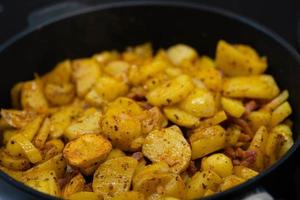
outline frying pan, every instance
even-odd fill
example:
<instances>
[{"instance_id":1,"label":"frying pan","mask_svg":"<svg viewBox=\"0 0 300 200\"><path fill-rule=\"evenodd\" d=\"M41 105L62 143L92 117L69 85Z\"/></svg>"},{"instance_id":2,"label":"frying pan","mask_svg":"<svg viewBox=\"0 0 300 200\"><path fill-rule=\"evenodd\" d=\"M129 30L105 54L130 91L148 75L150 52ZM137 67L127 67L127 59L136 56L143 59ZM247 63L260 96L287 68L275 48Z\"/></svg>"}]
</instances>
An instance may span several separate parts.
<instances>
[{"instance_id":1,"label":"frying pan","mask_svg":"<svg viewBox=\"0 0 300 200\"><path fill-rule=\"evenodd\" d=\"M177 43L185 43L194 47L202 54L207 54L213 57L217 41L221 38L233 43L246 43L257 49L259 53L268 57L269 68L267 72L273 75L282 89L288 89L290 93L290 102L293 108L294 132L295 144L284 157L256 177L238 186L207 198L208 199L231 199L251 190L266 180L278 181L278 185L283 185L278 180L274 180L277 173L288 173L284 170L288 160L296 151L300 144L300 115L300 103L300 94L298 77L300 77L300 57L294 48L276 34L252 21L238 15L219 9L196 4L175 2L137 1L139 2L128 2L104 4L96 6L80 6L73 10L47 20L32 20L27 30L18 34L0 47L0 63L1 69L0 78L1 82L0 97L1 107L10 107L9 92L14 83L33 78L33 71L42 74L49 70L58 62L66 58L75 58L89 56L102 50L113 49L123 50L127 45L133 45L149 41L153 43L154 48L165 47ZM38 192L14 180L0 171L0 179L13 186L33 199L57 199Z\"/></svg>"}]
</instances>

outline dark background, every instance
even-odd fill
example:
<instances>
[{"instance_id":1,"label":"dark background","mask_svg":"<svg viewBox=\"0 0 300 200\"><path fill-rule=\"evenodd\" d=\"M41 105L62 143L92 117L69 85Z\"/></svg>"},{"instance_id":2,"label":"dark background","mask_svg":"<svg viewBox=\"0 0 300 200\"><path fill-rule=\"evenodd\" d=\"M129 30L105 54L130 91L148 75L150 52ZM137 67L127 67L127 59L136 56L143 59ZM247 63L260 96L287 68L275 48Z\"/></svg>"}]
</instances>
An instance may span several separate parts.
<instances>
[{"instance_id":1,"label":"dark background","mask_svg":"<svg viewBox=\"0 0 300 200\"><path fill-rule=\"evenodd\" d=\"M290 44L300 50L300 0L215 0L188 0L190 1L214 6L224 8L252 19L269 28L277 33L290 42ZM82 5L86 5L91 6L99 3L112 2L112 0L64 0L0 0L0 45L12 36L34 24L36 25L58 14L64 13L68 10L76 9ZM277 199L300 199L300 165L299 161L289 162L290 169L286 170L286 174L278 175L274 180L274 184L263 185L263 187ZM0 200L19 199L18 193L5 183L0 182ZM29 198L22 196L24 200ZM65 4L69 2L69 6Z\"/></svg>"},{"instance_id":2,"label":"dark background","mask_svg":"<svg viewBox=\"0 0 300 200\"><path fill-rule=\"evenodd\" d=\"M209 5L213 5L227 9L253 19L275 31L289 41L289 42L300 50L300 20L296 20L300 18L300 0L224 0L189 0L191 1ZM50 5L64 3L62 2L81 3L91 5L104 2L110 2L113 0L64 0L66 1L60 0L0 0L0 45L2 43L13 35L24 29L28 26L28 22L27 18L30 13L39 9L44 8ZM299 27L297 29L297 23Z\"/></svg>"}]
</instances>

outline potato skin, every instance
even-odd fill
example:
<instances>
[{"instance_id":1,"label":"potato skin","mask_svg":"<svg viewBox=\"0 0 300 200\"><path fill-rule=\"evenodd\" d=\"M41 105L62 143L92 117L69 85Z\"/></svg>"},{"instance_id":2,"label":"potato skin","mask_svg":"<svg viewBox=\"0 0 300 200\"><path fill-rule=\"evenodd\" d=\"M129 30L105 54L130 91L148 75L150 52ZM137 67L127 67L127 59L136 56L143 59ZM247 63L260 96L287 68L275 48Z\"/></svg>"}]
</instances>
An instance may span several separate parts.
<instances>
[{"instance_id":1,"label":"potato skin","mask_svg":"<svg viewBox=\"0 0 300 200\"><path fill-rule=\"evenodd\" d=\"M74 140L69 142L65 147L63 151L64 158L68 161L68 163L74 166L79 167L86 167L91 165L92 164L97 162L100 163L104 161L108 155L112 148L111 144L107 139L100 135L94 134L85 134Z\"/></svg>"},{"instance_id":2,"label":"potato skin","mask_svg":"<svg viewBox=\"0 0 300 200\"><path fill-rule=\"evenodd\" d=\"M191 151L190 147L188 143L183 136L181 130L176 126L172 126L162 130L155 130L148 134L144 142L142 149L144 155L153 162L160 162L162 161L167 163L170 167L172 172L179 173L183 171L187 168L191 157Z\"/></svg>"}]
</instances>

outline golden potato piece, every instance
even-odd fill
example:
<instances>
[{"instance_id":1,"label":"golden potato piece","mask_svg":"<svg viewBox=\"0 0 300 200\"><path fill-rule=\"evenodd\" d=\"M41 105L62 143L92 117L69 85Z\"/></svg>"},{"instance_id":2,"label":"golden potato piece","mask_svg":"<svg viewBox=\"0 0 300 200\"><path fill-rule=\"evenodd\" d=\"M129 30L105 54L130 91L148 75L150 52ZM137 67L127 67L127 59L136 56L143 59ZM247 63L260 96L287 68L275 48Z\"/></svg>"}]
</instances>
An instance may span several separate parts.
<instances>
[{"instance_id":1,"label":"golden potato piece","mask_svg":"<svg viewBox=\"0 0 300 200\"><path fill-rule=\"evenodd\" d=\"M101 129L100 125L100 121L102 116L102 113L93 108L91 108L86 110L82 117L81 117L75 121L64 131L64 135L68 140L72 140L77 138L82 135L94 133L95 134L100 133Z\"/></svg>"},{"instance_id":2,"label":"golden potato piece","mask_svg":"<svg viewBox=\"0 0 300 200\"><path fill-rule=\"evenodd\" d=\"M80 97L84 97L92 87L100 75L101 74L100 67L96 61L96 60L90 58L86 58L84 59L79 59L75 60L72 62L73 76L74 79L76 84L77 95Z\"/></svg>"},{"instance_id":3,"label":"golden potato piece","mask_svg":"<svg viewBox=\"0 0 300 200\"><path fill-rule=\"evenodd\" d=\"M187 168L190 161L191 155L191 149L188 143L184 137L180 129L176 126L172 126L161 130L155 130L148 134L144 142L142 149L144 155L153 162L166 162L170 167L172 172L179 173L183 171Z\"/></svg>"},{"instance_id":4,"label":"golden potato piece","mask_svg":"<svg viewBox=\"0 0 300 200\"><path fill-rule=\"evenodd\" d=\"M189 199L197 199L203 197L206 189L216 190L219 184L222 183L222 178L219 176L214 172L210 170L207 171L197 172L188 180L186 188L186 198Z\"/></svg>"},{"instance_id":5,"label":"golden potato piece","mask_svg":"<svg viewBox=\"0 0 300 200\"><path fill-rule=\"evenodd\" d=\"M78 192L73 194L68 197L69 200L86 200L84 199L89 200L102 200L103 198L102 196L97 194L94 192L88 192L84 191L82 192Z\"/></svg>"},{"instance_id":6,"label":"golden potato piece","mask_svg":"<svg viewBox=\"0 0 300 200\"><path fill-rule=\"evenodd\" d=\"M242 178L246 180L248 180L258 175L258 172L251 169L247 167L243 166L234 166L233 170L234 174L235 175Z\"/></svg>"},{"instance_id":7,"label":"golden potato piece","mask_svg":"<svg viewBox=\"0 0 300 200\"><path fill-rule=\"evenodd\" d=\"M122 151L119 149L112 149L107 158L107 160L112 159L119 157L126 156L126 154Z\"/></svg>"},{"instance_id":8,"label":"golden potato piece","mask_svg":"<svg viewBox=\"0 0 300 200\"><path fill-rule=\"evenodd\" d=\"M153 194L158 193L159 196L169 196L176 197L181 199L184 198L185 194L185 186L183 181L180 175L174 173L168 172L162 172L158 173L154 173L156 174L150 173L144 174L144 176L135 183L132 190L137 191L142 193L146 196L150 198Z\"/></svg>"},{"instance_id":9,"label":"golden potato piece","mask_svg":"<svg viewBox=\"0 0 300 200\"><path fill-rule=\"evenodd\" d=\"M215 104L213 95L208 91L204 89L194 89L196 90L192 91L190 95L186 97L183 101L179 103L179 107L183 110L193 115L198 118L209 117L213 116L215 112Z\"/></svg>"},{"instance_id":10,"label":"golden potato piece","mask_svg":"<svg viewBox=\"0 0 300 200\"><path fill-rule=\"evenodd\" d=\"M46 141L50 132L50 119L48 118L46 118L40 128L38 132L34 138L33 140L33 144L38 148L41 149L43 148Z\"/></svg>"},{"instance_id":11,"label":"golden potato piece","mask_svg":"<svg viewBox=\"0 0 300 200\"><path fill-rule=\"evenodd\" d=\"M127 192L123 192L116 195L111 199L113 200L145 200L145 198L143 194L139 192L134 191L131 191Z\"/></svg>"},{"instance_id":12,"label":"golden potato piece","mask_svg":"<svg viewBox=\"0 0 300 200\"><path fill-rule=\"evenodd\" d=\"M192 80L189 76L185 75L181 75L155 88L149 92L146 96L147 99L150 104L157 106L174 104L180 101L186 97L187 97L189 93L193 90L194 86Z\"/></svg>"},{"instance_id":13,"label":"golden potato piece","mask_svg":"<svg viewBox=\"0 0 300 200\"><path fill-rule=\"evenodd\" d=\"M231 45L221 39L218 43L216 53L216 64L217 68L221 69L226 75L233 76L244 76L249 75L260 74L265 71L267 67L267 63L265 58L260 58L256 51L250 47L245 45Z\"/></svg>"},{"instance_id":14,"label":"golden potato piece","mask_svg":"<svg viewBox=\"0 0 300 200\"><path fill-rule=\"evenodd\" d=\"M287 102L285 102L279 106L272 112L271 117L270 126L273 127L277 125L283 121L285 119L292 113L292 109L289 103Z\"/></svg>"},{"instance_id":15,"label":"golden potato piece","mask_svg":"<svg viewBox=\"0 0 300 200\"><path fill-rule=\"evenodd\" d=\"M40 172L24 176L23 179L24 184L37 190L44 193L55 196L60 196L60 189L55 171L50 170L48 171L40 171Z\"/></svg>"},{"instance_id":16,"label":"golden potato piece","mask_svg":"<svg viewBox=\"0 0 300 200\"><path fill-rule=\"evenodd\" d=\"M244 98L265 99L271 99L277 96L279 92L279 89L275 81L272 76L268 75L259 75L255 76L251 76L237 77L229 78L224 81L223 88L223 92L224 96L229 97Z\"/></svg>"},{"instance_id":17,"label":"golden potato piece","mask_svg":"<svg viewBox=\"0 0 300 200\"><path fill-rule=\"evenodd\" d=\"M49 102L50 103L53 105L60 106L65 105L69 103L74 99L75 95L75 89L74 85L69 83L61 84L59 85L50 83L45 85L44 92L45 96Z\"/></svg>"},{"instance_id":18,"label":"golden potato piece","mask_svg":"<svg viewBox=\"0 0 300 200\"><path fill-rule=\"evenodd\" d=\"M180 126L187 127L187 128L196 127L199 123L199 119L196 117L182 110L177 108L174 106L169 106L164 108L163 109L164 113L169 120L176 124Z\"/></svg>"},{"instance_id":19,"label":"golden potato piece","mask_svg":"<svg viewBox=\"0 0 300 200\"><path fill-rule=\"evenodd\" d=\"M94 134L85 134L74 140L69 142L65 147L63 151L64 158L72 165L78 167L85 167L89 166L94 163L100 163L104 161L108 155L112 148L111 144L107 139L100 135Z\"/></svg>"},{"instance_id":20,"label":"golden potato piece","mask_svg":"<svg viewBox=\"0 0 300 200\"><path fill-rule=\"evenodd\" d=\"M262 111L254 111L250 113L247 117L247 121L248 121L250 126L253 131L257 131L261 126L269 126L271 119L271 114L272 113L261 110Z\"/></svg>"},{"instance_id":21,"label":"golden potato piece","mask_svg":"<svg viewBox=\"0 0 300 200\"><path fill-rule=\"evenodd\" d=\"M144 110L143 112L144 113L140 115L139 118L141 120L142 126L142 130L143 134L147 134L153 130L158 129L165 127L168 123L168 120L158 107L153 107L148 110Z\"/></svg>"},{"instance_id":22,"label":"golden potato piece","mask_svg":"<svg viewBox=\"0 0 300 200\"><path fill-rule=\"evenodd\" d=\"M83 191L85 183L85 180L83 176L79 173L70 180L64 187L62 191L62 195L64 198L68 198L71 195L75 193Z\"/></svg>"},{"instance_id":23,"label":"golden potato piece","mask_svg":"<svg viewBox=\"0 0 300 200\"><path fill-rule=\"evenodd\" d=\"M99 167L94 174L93 183L92 182L93 191L98 194L103 195L104 199L110 199L114 196L120 193L128 191L130 187L132 178L137 165L137 160L131 157L123 156L125 157L120 157L108 160L99 166Z\"/></svg>"},{"instance_id":24,"label":"golden potato piece","mask_svg":"<svg viewBox=\"0 0 300 200\"><path fill-rule=\"evenodd\" d=\"M30 169L30 162L27 158L15 157L14 157L10 155L4 150L0 150L0 161L1 165L7 168L14 170L18 170L23 171L28 169L29 167Z\"/></svg>"},{"instance_id":25,"label":"golden potato piece","mask_svg":"<svg viewBox=\"0 0 300 200\"><path fill-rule=\"evenodd\" d=\"M232 175L228 176L223 179L223 183L220 186L220 191L224 191L235 186L242 184L244 181L245 183L245 179L243 179L235 175Z\"/></svg>"},{"instance_id":26,"label":"golden potato piece","mask_svg":"<svg viewBox=\"0 0 300 200\"><path fill-rule=\"evenodd\" d=\"M30 160L31 163L36 163L42 160L42 157L40 152L30 141L29 139L22 134L20 133L17 134L11 137L6 146L6 150L9 151L7 152L13 156L18 156L23 155Z\"/></svg>"},{"instance_id":27,"label":"golden potato piece","mask_svg":"<svg viewBox=\"0 0 300 200\"><path fill-rule=\"evenodd\" d=\"M62 136L65 130L70 124L73 118L74 118L79 115L79 113L83 110L77 105L69 105L71 106L62 107L57 111L51 115L50 120L50 130L49 137L53 139L58 138Z\"/></svg>"},{"instance_id":28,"label":"golden potato piece","mask_svg":"<svg viewBox=\"0 0 300 200\"><path fill-rule=\"evenodd\" d=\"M219 176L224 177L231 175L233 171L233 165L231 159L224 154L222 153L216 153L206 157L202 158L201 163L201 169L204 170L211 170L217 173Z\"/></svg>"},{"instance_id":29,"label":"golden potato piece","mask_svg":"<svg viewBox=\"0 0 300 200\"><path fill-rule=\"evenodd\" d=\"M233 99L223 97L221 98L221 102L222 108L223 108L225 112L234 117L239 118L243 115L246 110L241 101L240 101Z\"/></svg>"},{"instance_id":30,"label":"golden potato piece","mask_svg":"<svg viewBox=\"0 0 300 200\"><path fill-rule=\"evenodd\" d=\"M24 175L31 174L35 174L42 171L52 170L56 172L57 177L62 177L65 175L66 163L65 159L63 157L62 153L61 153L57 155L44 162L37 165L24 172Z\"/></svg>"},{"instance_id":31,"label":"golden potato piece","mask_svg":"<svg viewBox=\"0 0 300 200\"><path fill-rule=\"evenodd\" d=\"M173 64L178 65L182 64L185 61L190 61L196 58L197 56L197 51L191 47L187 45L183 44L178 44L173 46L172 46L167 50L167 54L168 58L172 61Z\"/></svg>"},{"instance_id":32,"label":"golden potato piece","mask_svg":"<svg viewBox=\"0 0 300 200\"><path fill-rule=\"evenodd\" d=\"M194 74L195 78L196 78L202 81L208 89L210 89L214 91L221 91L222 88L222 84L223 80L221 72L216 69L213 67L207 67L205 68L201 68L198 70L197 71L195 75Z\"/></svg>"},{"instance_id":33,"label":"golden potato piece","mask_svg":"<svg viewBox=\"0 0 300 200\"><path fill-rule=\"evenodd\" d=\"M48 103L44 95L43 90L42 82L38 79L36 80L26 82L22 85L21 98L21 104L23 109L27 110L31 110L39 113L43 113L47 112L48 108Z\"/></svg>"},{"instance_id":34,"label":"golden potato piece","mask_svg":"<svg viewBox=\"0 0 300 200\"><path fill-rule=\"evenodd\" d=\"M192 158L193 160L199 158L200 158L215 151L219 150L225 147L226 139L225 131L221 126L217 125L218 126L213 126L206 128L200 129L193 133L190 138L192 153Z\"/></svg>"},{"instance_id":35,"label":"golden potato piece","mask_svg":"<svg viewBox=\"0 0 300 200\"><path fill-rule=\"evenodd\" d=\"M43 122L44 118L45 117L40 115L36 117L33 121L29 123L21 129L20 128L19 133L26 137L29 141L32 141L35 136L39 130L40 127Z\"/></svg>"},{"instance_id":36,"label":"golden potato piece","mask_svg":"<svg viewBox=\"0 0 300 200\"><path fill-rule=\"evenodd\" d=\"M72 72L71 61L69 60L65 60L65 61L58 63L53 70L48 73L42 77L42 79L45 83L60 84L69 83L71 80L72 76Z\"/></svg>"},{"instance_id":37,"label":"golden potato piece","mask_svg":"<svg viewBox=\"0 0 300 200\"><path fill-rule=\"evenodd\" d=\"M25 126L33 120L36 116L36 115L34 112L22 110L5 109L1 109L1 115L3 120L10 126L16 128L21 128Z\"/></svg>"}]
</instances>

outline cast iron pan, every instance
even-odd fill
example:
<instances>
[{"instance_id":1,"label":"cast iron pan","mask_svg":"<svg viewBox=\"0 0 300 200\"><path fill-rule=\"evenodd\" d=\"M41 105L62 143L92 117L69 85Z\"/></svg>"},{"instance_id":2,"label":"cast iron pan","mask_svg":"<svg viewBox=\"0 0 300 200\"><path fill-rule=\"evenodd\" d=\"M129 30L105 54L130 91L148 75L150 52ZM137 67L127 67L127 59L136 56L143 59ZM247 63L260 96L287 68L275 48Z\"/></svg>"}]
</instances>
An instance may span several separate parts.
<instances>
[{"instance_id":1,"label":"cast iron pan","mask_svg":"<svg viewBox=\"0 0 300 200\"><path fill-rule=\"evenodd\" d=\"M283 184L278 180L274 180L277 173L288 173L284 170L287 162L300 144L300 114L300 94L298 78L300 74L300 58L294 48L281 38L267 29L245 18L220 9L200 5L175 2L158 2L140 1L138 2L130 2L114 3L90 7L86 6L70 7L74 10L67 12L60 12L61 16L44 19L43 17L33 18L42 13L35 13L30 19L30 27L16 36L0 47L0 61L1 71L0 78L1 82L0 97L1 107L10 107L10 97L9 92L14 83L33 78L33 72L44 73L48 71L58 62L66 58L77 58L91 55L102 50L113 49L123 50L125 46L151 41L155 48L164 47L180 42L188 44L196 48L201 53L214 57L216 44L219 39L224 39L233 43L246 43L252 46L262 54L267 56L269 64L268 73L273 75L282 89L288 89L290 93L290 101L294 112L292 117L295 123L294 134L295 144L282 159L256 177L243 184L212 196L206 199L224 198L231 199L251 190L267 180L278 181L278 185ZM0 178L33 198L40 199L56 199L47 195L38 192L14 180L1 172Z\"/></svg>"}]
</instances>

